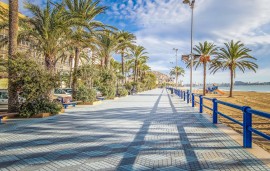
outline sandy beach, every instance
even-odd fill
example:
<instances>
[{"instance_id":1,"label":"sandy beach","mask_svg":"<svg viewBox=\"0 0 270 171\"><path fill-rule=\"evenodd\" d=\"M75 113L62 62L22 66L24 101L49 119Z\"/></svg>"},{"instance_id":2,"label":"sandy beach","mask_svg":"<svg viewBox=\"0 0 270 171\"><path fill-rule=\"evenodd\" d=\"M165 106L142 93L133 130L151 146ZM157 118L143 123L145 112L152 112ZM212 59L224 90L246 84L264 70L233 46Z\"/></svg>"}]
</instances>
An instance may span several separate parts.
<instances>
[{"instance_id":1,"label":"sandy beach","mask_svg":"<svg viewBox=\"0 0 270 171\"><path fill-rule=\"evenodd\" d=\"M252 92L239 92L235 91L233 95L235 96L231 98L227 97L229 92L225 92L225 95L209 94L205 95L208 97L212 98L216 98L223 101L232 103L243 106L249 106L254 109L270 113L270 93ZM264 118L253 115L253 127L267 134L268 135L270 135L270 120L268 119L264 119ZM243 115L241 111L222 105L219 105L219 111L233 118L242 122L243 120ZM270 152L270 142L267 140L254 134L253 137L253 142L257 144L269 152ZM242 133L242 128L240 125L232 123L231 121L222 117L219 117L219 121L229 126L239 133ZM212 106L212 102L208 101L209 100L204 100L204 104L210 107ZM204 112L205 112L211 115L212 115L212 111L208 110L205 107ZM194 93L202 93L198 91Z\"/></svg>"}]
</instances>

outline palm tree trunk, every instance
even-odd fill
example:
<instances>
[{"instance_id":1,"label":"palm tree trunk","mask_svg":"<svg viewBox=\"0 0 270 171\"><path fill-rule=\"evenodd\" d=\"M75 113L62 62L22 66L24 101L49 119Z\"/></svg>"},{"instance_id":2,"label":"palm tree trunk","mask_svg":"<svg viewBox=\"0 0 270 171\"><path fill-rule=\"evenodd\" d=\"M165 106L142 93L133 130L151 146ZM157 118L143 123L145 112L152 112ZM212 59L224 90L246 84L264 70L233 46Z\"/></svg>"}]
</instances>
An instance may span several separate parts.
<instances>
[{"instance_id":1,"label":"palm tree trunk","mask_svg":"<svg viewBox=\"0 0 270 171\"><path fill-rule=\"evenodd\" d=\"M105 67L106 69L110 69L110 58L111 57L107 56L105 58Z\"/></svg>"},{"instance_id":2,"label":"palm tree trunk","mask_svg":"<svg viewBox=\"0 0 270 171\"><path fill-rule=\"evenodd\" d=\"M54 58L50 55L49 54L45 54L45 65L48 71L49 71L53 74L54 74L55 68L55 63Z\"/></svg>"},{"instance_id":3,"label":"palm tree trunk","mask_svg":"<svg viewBox=\"0 0 270 171\"><path fill-rule=\"evenodd\" d=\"M135 59L134 70L134 84L136 82L137 68L137 61Z\"/></svg>"},{"instance_id":4,"label":"palm tree trunk","mask_svg":"<svg viewBox=\"0 0 270 171\"><path fill-rule=\"evenodd\" d=\"M100 62L101 68L105 67L104 66L104 58L102 56Z\"/></svg>"},{"instance_id":5,"label":"palm tree trunk","mask_svg":"<svg viewBox=\"0 0 270 171\"><path fill-rule=\"evenodd\" d=\"M124 68L125 64L124 58L124 54L122 51L121 55L122 61L122 76L125 76ZM122 84L124 84L125 80L126 79L122 79Z\"/></svg>"},{"instance_id":6,"label":"palm tree trunk","mask_svg":"<svg viewBox=\"0 0 270 171\"><path fill-rule=\"evenodd\" d=\"M203 94L205 97L206 93L206 63L203 63L204 71L203 84Z\"/></svg>"},{"instance_id":7,"label":"palm tree trunk","mask_svg":"<svg viewBox=\"0 0 270 171\"><path fill-rule=\"evenodd\" d=\"M72 87L72 75L73 67L73 63L74 57L72 56L70 56L70 74L69 83L69 87Z\"/></svg>"},{"instance_id":8,"label":"palm tree trunk","mask_svg":"<svg viewBox=\"0 0 270 171\"><path fill-rule=\"evenodd\" d=\"M16 58L17 51L17 47L18 27L18 0L9 0L9 48L8 52L9 56L8 62L10 66L10 64L11 60ZM18 96L17 92L16 87L12 82L12 78L15 77L16 77L16 73L12 73L14 72L10 69L8 69L9 78L8 81L8 92L9 96L8 103L8 111L11 112L16 112L18 109Z\"/></svg>"},{"instance_id":9,"label":"palm tree trunk","mask_svg":"<svg viewBox=\"0 0 270 171\"><path fill-rule=\"evenodd\" d=\"M125 63L124 58L124 53L122 51L121 55L122 63L122 74L124 77L124 61Z\"/></svg>"},{"instance_id":10,"label":"palm tree trunk","mask_svg":"<svg viewBox=\"0 0 270 171\"><path fill-rule=\"evenodd\" d=\"M76 99L77 83L77 72L79 61L80 49L76 47L75 50L75 57L74 70L73 74L72 89L72 97L74 101Z\"/></svg>"},{"instance_id":11,"label":"palm tree trunk","mask_svg":"<svg viewBox=\"0 0 270 171\"><path fill-rule=\"evenodd\" d=\"M234 78L233 69L230 69L231 82L230 87L230 92L229 97L233 97L233 92Z\"/></svg>"}]
</instances>

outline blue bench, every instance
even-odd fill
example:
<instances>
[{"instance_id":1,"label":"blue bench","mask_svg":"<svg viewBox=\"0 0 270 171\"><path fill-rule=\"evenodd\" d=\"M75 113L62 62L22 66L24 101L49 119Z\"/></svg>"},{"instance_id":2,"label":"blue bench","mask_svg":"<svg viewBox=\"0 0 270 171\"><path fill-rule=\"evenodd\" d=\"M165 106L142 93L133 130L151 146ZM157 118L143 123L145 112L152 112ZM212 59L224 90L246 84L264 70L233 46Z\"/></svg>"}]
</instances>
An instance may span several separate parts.
<instances>
[{"instance_id":1,"label":"blue bench","mask_svg":"<svg viewBox=\"0 0 270 171\"><path fill-rule=\"evenodd\" d=\"M97 97L97 99L102 101L105 100L105 97Z\"/></svg>"},{"instance_id":2,"label":"blue bench","mask_svg":"<svg viewBox=\"0 0 270 171\"><path fill-rule=\"evenodd\" d=\"M70 105L74 107L76 107L77 103L78 102L70 102L66 103L63 103L63 106L66 110L69 105Z\"/></svg>"}]
</instances>

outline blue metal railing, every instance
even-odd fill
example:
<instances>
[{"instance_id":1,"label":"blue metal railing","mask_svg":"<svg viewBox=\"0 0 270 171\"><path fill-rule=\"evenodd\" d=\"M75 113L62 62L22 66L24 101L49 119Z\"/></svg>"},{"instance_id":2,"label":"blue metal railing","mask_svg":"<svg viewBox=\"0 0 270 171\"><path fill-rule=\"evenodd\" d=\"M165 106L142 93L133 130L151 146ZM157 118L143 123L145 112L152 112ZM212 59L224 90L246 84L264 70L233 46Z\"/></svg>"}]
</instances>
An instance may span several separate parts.
<instances>
[{"instance_id":1,"label":"blue metal railing","mask_svg":"<svg viewBox=\"0 0 270 171\"><path fill-rule=\"evenodd\" d=\"M246 148L252 148L252 133L254 133L268 140L270 140L270 135L268 135L252 127L252 116L254 115L262 117L268 119L270 119L270 114L268 113L256 110L253 109L248 106L242 106L222 101L215 99L217 98L212 98L204 97L204 96L192 93L191 95L188 90L186 91L169 88L167 89L173 89L176 95L177 95L182 99L188 103L191 101L192 107L195 107L196 104L200 105L199 106L199 112L203 114L203 109L206 108L212 111L213 117L213 124L217 124L218 122L218 116L224 117L225 118L243 127L243 146ZM219 112L218 108L219 104L236 109L242 111L243 115L243 122L241 122L223 113ZM204 105L204 100L207 100L212 102L212 107L211 107ZM197 102L195 97L199 97L199 102L198 100Z\"/></svg>"}]
</instances>

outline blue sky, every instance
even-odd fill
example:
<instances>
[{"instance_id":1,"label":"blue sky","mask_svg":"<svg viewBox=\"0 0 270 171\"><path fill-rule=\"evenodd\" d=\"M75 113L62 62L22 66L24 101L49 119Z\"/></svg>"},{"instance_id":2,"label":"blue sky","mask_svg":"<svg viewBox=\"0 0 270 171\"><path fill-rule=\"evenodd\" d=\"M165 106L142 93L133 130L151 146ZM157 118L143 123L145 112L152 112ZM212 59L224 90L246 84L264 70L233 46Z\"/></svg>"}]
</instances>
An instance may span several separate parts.
<instances>
[{"instance_id":1,"label":"blue sky","mask_svg":"<svg viewBox=\"0 0 270 171\"><path fill-rule=\"evenodd\" d=\"M153 70L160 71L167 74L173 66L170 62L175 62L175 54L172 48L178 48L180 54L188 54L190 51L190 18L191 12L189 8L182 3L182 0L101 0L101 4L108 6L109 8L106 13L97 18L103 22L132 32L136 35L138 44L145 46L149 54L150 59L149 63ZM236 76L236 80L255 82L258 81L270 81L270 15L269 0L196 0L194 22L194 43L196 44L205 40L213 42L217 45L222 47L224 42L232 40L244 42L252 51L252 55L258 59L259 70L256 74L250 71L243 74L239 71ZM229 82L229 70L208 76L207 81L212 83ZM202 69L197 69L194 73L194 82L202 82ZM186 76L182 79L185 83L189 83L189 70L186 68ZM20 9L22 13L27 14L27 11L23 7L23 0L20 0ZM31 0L31 2L42 5L46 0ZM183 63L179 62L182 67L185 67ZM7 0L2 1L7 2Z\"/></svg>"}]
</instances>

